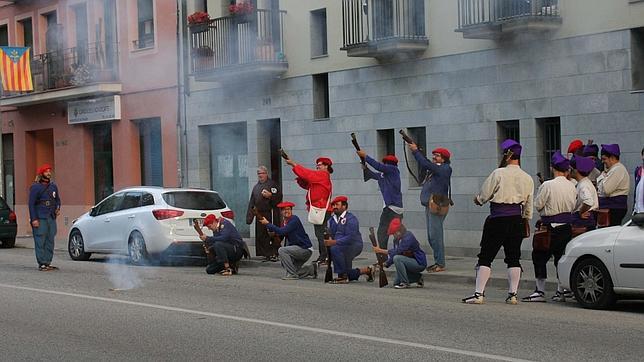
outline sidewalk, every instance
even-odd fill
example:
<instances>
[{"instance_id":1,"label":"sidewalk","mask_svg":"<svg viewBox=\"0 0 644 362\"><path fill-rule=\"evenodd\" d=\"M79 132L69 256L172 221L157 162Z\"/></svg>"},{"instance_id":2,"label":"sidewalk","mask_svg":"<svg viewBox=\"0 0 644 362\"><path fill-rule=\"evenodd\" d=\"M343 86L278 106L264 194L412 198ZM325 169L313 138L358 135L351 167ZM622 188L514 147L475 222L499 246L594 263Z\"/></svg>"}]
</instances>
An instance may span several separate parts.
<instances>
[{"instance_id":1,"label":"sidewalk","mask_svg":"<svg viewBox=\"0 0 644 362\"><path fill-rule=\"evenodd\" d=\"M438 273L425 273L425 283L437 282L470 285L474 290L475 280L475 266L478 258L455 256L446 256L446 271ZM507 270L502 258L496 258L492 265L492 274L488 284L488 288L507 288ZM534 289L534 268L531 260L521 259L523 270L520 286L521 289ZM370 251L365 243L365 249L354 261L355 267L370 265L376 263L376 258L374 253ZM553 262L551 260L548 264L548 274L547 287L548 291L556 291L556 273ZM33 249L33 239L29 237L17 237L15 247ZM59 238L56 242L55 248L56 252L67 254L67 241ZM249 262L258 263L263 267L270 267L281 268L280 263L266 262L262 263L262 259L253 257ZM252 256L255 255L254 239L245 239L249 247ZM393 281L395 270L393 266L387 269L388 280ZM315 250L310 260L316 260L318 256L317 250ZM427 255L428 264L433 264L433 256Z\"/></svg>"}]
</instances>

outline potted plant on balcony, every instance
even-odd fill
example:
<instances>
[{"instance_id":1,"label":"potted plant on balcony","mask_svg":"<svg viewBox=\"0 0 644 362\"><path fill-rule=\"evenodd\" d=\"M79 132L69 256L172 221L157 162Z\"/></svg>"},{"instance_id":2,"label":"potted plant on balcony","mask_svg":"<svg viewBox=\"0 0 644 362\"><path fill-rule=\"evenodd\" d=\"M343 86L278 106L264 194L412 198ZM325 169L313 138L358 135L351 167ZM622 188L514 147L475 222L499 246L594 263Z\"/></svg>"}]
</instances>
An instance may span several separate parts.
<instances>
[{"instance_id":1,"label":"potted plant on balcony","mask_svg":"<svg viewBox=\"0 0 644 362\"><path fill-rule=\"evenodd\" d=\"M252 21L252 16L255 10L252 4L247 2L240 2L229 5L228 9L230 14L233 18L236 23L244 23Z\"/></svg>"},{"instance_id":2,"label":"potted plant on balcony","mask_svg":"<svg viewBox=\"0 0 644 362\"><path fill-rule=\"evenodd\" d=\"M207 30L209 26L210 18L209 14L202 11L198 11L188 16L187 20L188 22L188 26L191 32L195 33L199 32L203 32Z\"/></svg>"}]
</instances>

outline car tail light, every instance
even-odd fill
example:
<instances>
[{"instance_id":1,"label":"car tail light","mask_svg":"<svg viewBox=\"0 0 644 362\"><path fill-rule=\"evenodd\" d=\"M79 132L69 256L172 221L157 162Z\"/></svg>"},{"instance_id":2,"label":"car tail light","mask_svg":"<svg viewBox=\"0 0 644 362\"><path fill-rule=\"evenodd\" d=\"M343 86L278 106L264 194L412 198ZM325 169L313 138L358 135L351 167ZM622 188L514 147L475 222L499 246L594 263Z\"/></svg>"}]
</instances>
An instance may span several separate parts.
<instances>
[{"instance_id":1,"label":"car tail light","mask_svg":"<svg viewBox=\"0 0 644 362\"><path fill-rule=\"evenodd\" d=\"M157 220L162 220L181 216L185 213L184 212L180 210L166 209L160 209L156 210L153 210L152 212L154 216Z\"/></svg>"},{"instance_id":2,"label":"car tail light","mask_svg":"<svg viewBox=\"0 0 644 362\"><path fill-rule=\"evenodd\" d=\"M235 216L233 211L231 210L229 211L225 211L221 212L222 217L223 217L233 220Z\"/></svg>"},{"instance_id":3,"label":"car tail light","mask_svg":"<svg viewBox=\"0 0 644 362\"><path fill-rule=\"evenodd\" d=\"M10 222L16 222L17 218L15 212L11 211L10 212L8 218Z\"/></svg>"}]
</instances>

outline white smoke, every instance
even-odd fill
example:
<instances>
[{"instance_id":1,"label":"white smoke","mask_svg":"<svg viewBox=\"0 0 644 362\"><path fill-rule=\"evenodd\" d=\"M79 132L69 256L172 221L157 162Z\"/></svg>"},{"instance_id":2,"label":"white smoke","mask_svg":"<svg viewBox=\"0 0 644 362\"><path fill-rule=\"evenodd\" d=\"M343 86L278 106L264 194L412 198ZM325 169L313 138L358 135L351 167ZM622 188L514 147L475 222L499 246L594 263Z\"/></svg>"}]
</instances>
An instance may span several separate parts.
<instances>
[{"instance_id":1,"label":"white smoke","mask_svg":"<svg viewBox=\"0 0 644 362\"><path fill-rule=\"evenodd\" d=\"M108 257L105 264L107 273L111 282L114 287L113 290L127 290L143 286L143 281L139 274L139 268L128 264L127 259L124 258Z\"/></svg>"}]
</instances>

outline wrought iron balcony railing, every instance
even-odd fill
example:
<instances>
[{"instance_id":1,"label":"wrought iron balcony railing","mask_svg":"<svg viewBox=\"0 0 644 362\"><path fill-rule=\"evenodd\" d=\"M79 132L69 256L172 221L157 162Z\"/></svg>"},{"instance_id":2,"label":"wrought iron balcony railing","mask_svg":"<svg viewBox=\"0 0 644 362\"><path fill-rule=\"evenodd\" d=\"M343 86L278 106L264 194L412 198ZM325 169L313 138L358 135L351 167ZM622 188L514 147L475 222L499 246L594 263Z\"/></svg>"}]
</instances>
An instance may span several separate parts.
<instances>
[{"instance_id":1,"label":"wrought iron balcony railing","mask_svg":"<svg viewBox=\"0 0 644 362\"><path fill-rule=\"evenodd\" d=\"M342 50L347 50L351 56L352 49L370 47L366 53L358 51L354 56L376 56L380 53L389 51L421 50L427 47L428 42L425 31L425 0L342 0L343 31L343 45ZM411 44L419 44L420 48L404 46Z\"/></svg>"},{"instance_id":2,"label":"wrought iron balcony railing","mask_svg":"<svg viewBox=\"0 0 644 362\"><path fill-rule=\"evenodd\" d=\"M103 42L99 42L66 49L52 51L34 56L31 62L32 79L35 92L82 86L95 83L118 81L118 49L117 44L107 44ZM3 92L2 97L19 95L21 93L9 92Z\"/></svg>"},{"instance_id":3,"label":"wrought iron balcony railing","mask_svg":"<svg viewBox=\"0 0 644 362\"><path fill-rule=\"evenodd\" d=\"M506 24L515 21L526 20L540 21L559 20L559 0L458 0L458 27L457 31L466 32L470 27L495 26Z\"/></svg>"},{"instance_id":4,"label":"wrought iron balcony railing","mask_svg":"<svg viewBox=\"0 0 644 362\"><path fill-rule=\"evenodd\" d=\"M284 10L276 14L270 10L259 9L249 14L224 17L213 19L206 24L198 24L190 26L191 38L191 60L193 73L198 76L218 70L256 64L280 64L285 67L287 63L284 53L283 33L284 29Z\"/></svg>"}]
</instances>

